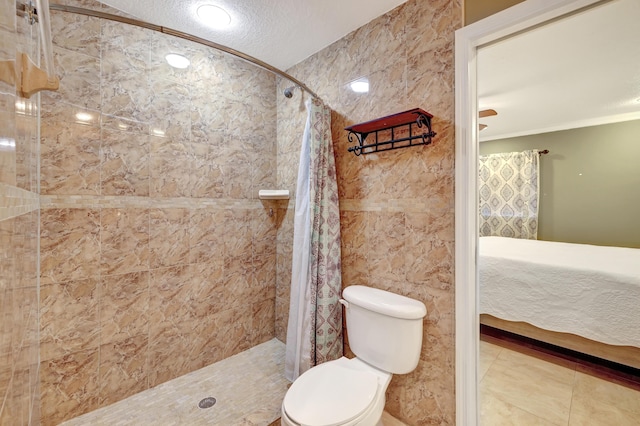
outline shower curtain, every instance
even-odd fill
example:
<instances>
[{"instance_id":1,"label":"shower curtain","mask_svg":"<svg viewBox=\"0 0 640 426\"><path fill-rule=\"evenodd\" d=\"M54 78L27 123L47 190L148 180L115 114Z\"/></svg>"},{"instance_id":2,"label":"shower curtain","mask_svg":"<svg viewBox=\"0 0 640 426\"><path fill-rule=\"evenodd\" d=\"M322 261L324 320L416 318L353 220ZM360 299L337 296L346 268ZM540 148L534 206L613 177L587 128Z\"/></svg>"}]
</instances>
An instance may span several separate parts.
<instances>
[{"instance_id":1,"label":"shower curtain","mask_svg":"<svg viewBox=\"0 0 640 426\"><path fill-rule=\"evenodd\" d=\"M306 102L308 115L301 150L296 195L291 290L285 368L286 377L293 381L301 374L315 365L341 357L343 353L342 328L342 309L339 303L341 284L340 220L334 153L331 138L330 109L314 98Z\"/></svg>"},{"instance_id":2,"label":"shower curtain","mask_svg":"<svg viewBox=\"0 0 640 426\"><path fill-rule=\"evenodd\" d=\"M528 239L537 239L539 192L539 157L538 150L527 150L529 151L494 154L481 156L479 160L480 236L497 236Z\"/></svg>"}]
</instances>

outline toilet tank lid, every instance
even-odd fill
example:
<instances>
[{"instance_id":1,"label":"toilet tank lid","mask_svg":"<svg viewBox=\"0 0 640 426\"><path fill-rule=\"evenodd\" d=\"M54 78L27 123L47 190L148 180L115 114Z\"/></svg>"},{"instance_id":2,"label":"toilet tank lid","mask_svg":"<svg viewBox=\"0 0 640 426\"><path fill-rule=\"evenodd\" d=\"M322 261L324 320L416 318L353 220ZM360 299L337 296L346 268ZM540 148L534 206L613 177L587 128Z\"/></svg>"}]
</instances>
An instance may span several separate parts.
<instances>
[{"instance_id":1,"label":"toilet tank lid","mask_svg":"<svg viewBox=\"0 0 640 426\"><path fill-rule=\"evenodd\" d=\"M343 298L350 303L371 311L397 318L406 319L419 319L424 317L427 312L425 305L420 301L407 297L386 291L361 285L354 285L348 287L343 290Z\"/></svg>"}]
</instances>

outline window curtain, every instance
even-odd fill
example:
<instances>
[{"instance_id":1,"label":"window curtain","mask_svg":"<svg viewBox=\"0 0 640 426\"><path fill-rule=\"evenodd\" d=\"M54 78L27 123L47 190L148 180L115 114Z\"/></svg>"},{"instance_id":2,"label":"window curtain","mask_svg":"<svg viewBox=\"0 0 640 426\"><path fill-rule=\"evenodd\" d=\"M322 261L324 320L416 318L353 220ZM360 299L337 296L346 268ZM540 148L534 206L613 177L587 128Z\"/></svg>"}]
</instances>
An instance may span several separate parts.
<instances>
[{"instance_id":1,"label":"window curtain","mask_svg":"<svg viewBox=\"0 0 640 426\"><path fill-rule=\"evenodd\" d=\"M537 239L539 194L539 158L538 149L521 152L504 153L481 156L479 162L480 236L497 236L528 239Z\"/></svg>"},{"instance_id":2,"label":"window curtain","mask_svg":"<svg viewBox=\"0 0 640 426\"><path fill-rule=\"evenodd\" d=\"M285 365L285 376L293 381L301 374L315 365L341 357L343 353L342 322L342 308L339 302L342 286L341 279L340 218L335 163L331 134L330 109L314 98L306 102L308 114L301 150L296 195L291 291Z\"/></svg>"}]
</instances>

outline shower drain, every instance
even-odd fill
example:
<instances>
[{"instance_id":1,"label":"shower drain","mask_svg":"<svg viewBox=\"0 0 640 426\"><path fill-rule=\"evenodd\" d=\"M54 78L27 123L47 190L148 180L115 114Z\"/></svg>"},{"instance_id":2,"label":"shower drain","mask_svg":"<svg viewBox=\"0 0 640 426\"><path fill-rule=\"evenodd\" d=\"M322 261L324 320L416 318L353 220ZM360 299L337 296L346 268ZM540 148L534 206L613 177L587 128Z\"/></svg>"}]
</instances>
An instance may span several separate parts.
<instances>
[{"instance_id":1,"label":"shower drain","mask_svg":"<svg viewBox=\"0 0 640 426\"><path fill-rule=\"evenodd\" d=\"M212 397L207 397L203 399L198 403L199 408L204 409L212 407L216 403L216 399Z\"/></svg>"}]
</instances>

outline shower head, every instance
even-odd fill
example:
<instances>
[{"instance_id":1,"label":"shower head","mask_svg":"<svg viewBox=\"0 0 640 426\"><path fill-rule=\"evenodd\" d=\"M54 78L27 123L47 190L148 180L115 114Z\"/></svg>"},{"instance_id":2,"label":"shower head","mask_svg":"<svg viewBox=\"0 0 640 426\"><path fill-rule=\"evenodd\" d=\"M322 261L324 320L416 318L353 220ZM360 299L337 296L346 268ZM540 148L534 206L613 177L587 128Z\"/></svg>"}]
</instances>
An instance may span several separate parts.
<instances>
[{"instance_id":1,"label":"shower head","mask_svg":"<svg viewBox=\"0 0 640 426\"><path fill-rule=\"evenodd\" d=\"M293 94L293 90L295 89L295 86L290 86L292 87L285 88L284 91L284 96L288 98L292 98Z\"/></svg>"}]
</instances>

